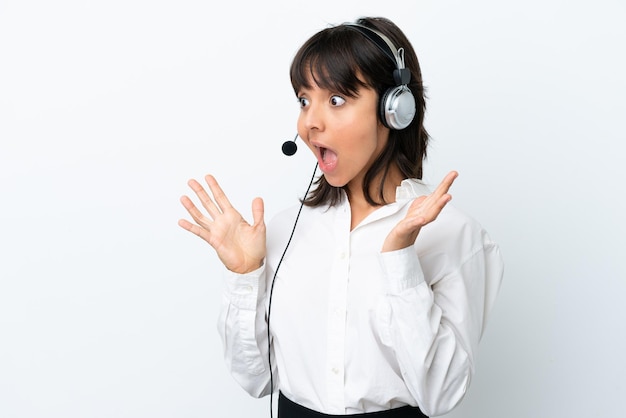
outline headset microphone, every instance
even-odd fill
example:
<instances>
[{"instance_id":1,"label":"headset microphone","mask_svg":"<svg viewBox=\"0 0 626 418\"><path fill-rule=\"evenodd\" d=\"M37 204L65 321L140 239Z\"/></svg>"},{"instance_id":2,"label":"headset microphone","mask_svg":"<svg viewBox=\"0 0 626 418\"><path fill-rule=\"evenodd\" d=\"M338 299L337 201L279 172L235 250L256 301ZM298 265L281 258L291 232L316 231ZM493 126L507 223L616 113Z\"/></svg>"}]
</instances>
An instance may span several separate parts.
<instances>
[{"instance_id":1,"label":"headset microphone","mask_svg":"<svg viewBox=\"0 0 626 418\"><path fill-rule=\"evenodd\" d=\"M284 142L282 146L282 151L285 155L290 156L294 155L295 154L297 150L297 146L295 142L298 136L298 134L297 133L293 140L287 141Z\"/></svg>"}]
</instances>

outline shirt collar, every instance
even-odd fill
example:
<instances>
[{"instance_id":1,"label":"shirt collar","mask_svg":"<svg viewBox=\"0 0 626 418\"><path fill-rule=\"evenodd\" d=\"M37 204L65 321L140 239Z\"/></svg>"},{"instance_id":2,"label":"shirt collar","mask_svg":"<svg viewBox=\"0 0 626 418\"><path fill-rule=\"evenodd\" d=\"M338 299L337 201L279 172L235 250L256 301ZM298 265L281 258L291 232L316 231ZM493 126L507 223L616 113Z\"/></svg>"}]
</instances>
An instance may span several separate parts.
<instances>
[{"instance_id":1,"label":"shirt collar","mask_svg":"<svg viewBox=\"0 0 626 418\"><path fill-rule=\"evenodd\" d=\"M411 201L417 197L430 194L430 190L421 180L415 179L404 179L396 190L396 201L378 208L364 219L355 229L380 219L393 215L401 210ZM349 206L348 200L346 197L341 205Z\"/></svg>"},{"instance_id":2,"label":"shirt collar","mask_svg":"<svg viewBox=\"0 0 626 418\"><path fill-rule=\"evenodd\" d=\"M396 190L396 202L411 200L417 197L424 195L430 194L430 190L426 184L422 180L416 179L404 179L401 183Z\"/></svg>"}]
</instances>

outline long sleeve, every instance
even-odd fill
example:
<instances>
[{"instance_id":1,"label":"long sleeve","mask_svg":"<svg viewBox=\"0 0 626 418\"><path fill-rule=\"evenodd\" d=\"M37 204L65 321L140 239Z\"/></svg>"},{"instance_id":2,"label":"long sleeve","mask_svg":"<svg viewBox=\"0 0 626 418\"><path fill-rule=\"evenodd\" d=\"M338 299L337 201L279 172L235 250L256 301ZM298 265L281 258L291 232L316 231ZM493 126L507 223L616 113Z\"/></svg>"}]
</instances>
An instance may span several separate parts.
<instances>
[{"instance_id":1,"label":"long sleeve","mask_svg":"<svg viewBox=\"0 0 626 418\"><path fill-rule=\"evenodd\" d=\"M225 272L225 286L218 323L218 331L222 341L226 366L236 381L251 395L255 397L260 397L269 393L270 374L269 374L267 328L265 312L266 281L265 265L255 271L247 274L241 275L230 272ZM274 371L274 382L276 387L277 375Z\"/></svg>"},{"instance_id":2,"label":"long sleeve","mask_svg":"<svg viewBox=\"0 0 626 418\"><path fill-rule=\"evenodd\" d=\"M388 293L378 312L381 341L394 350L405 383L424 413L433 416L445 414L455 407L465 394L473 374L477 348L502 277L502 265L498 247L490 241L486 234L481 233L478 240L465 240L474 244L468 247L456 263L444 253L426 250L422 256L428 265L437 267L425 272L414 247L379 255L388 283Z\"/></svg>"}]
</instances>

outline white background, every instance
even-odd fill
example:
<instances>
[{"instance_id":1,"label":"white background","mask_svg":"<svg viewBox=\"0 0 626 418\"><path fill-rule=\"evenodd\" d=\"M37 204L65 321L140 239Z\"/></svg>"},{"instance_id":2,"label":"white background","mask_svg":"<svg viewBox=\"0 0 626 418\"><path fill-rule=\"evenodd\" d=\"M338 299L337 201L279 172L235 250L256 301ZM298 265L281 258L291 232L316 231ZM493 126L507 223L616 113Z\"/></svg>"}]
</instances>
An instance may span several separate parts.
<instances>
[{"instance_id":1,"label":"white background","mask_svg":"<svg viewBox=\"0 0 626 418\"><path fill-rule=\"evenodd\" d=\"M215 324L221 284L221 266L209 247L176 225L186 214L178 199L187 192L186 179L214 173L246 218L253 196L264 196L268 218L303 194L315 162L304 146L290 159L279 151L283 141L294 137L298 106L289 83L288 68L295 51L308 37L325 26L372 14L392 18L405 32L417 49L429 97L426 121L432 139L425 179L434 184L452 168L461 174L453 189L454 204L478 219L500 245L506 261L505 281L479 353L476 376L465 400L449 417L623 417L626 340L624 182L626 5L620 1L329 1L214 2L194 0L0 1L0 417L267 417L269 399L251 399L226 372Z\"/></svg>"}]
</instances>

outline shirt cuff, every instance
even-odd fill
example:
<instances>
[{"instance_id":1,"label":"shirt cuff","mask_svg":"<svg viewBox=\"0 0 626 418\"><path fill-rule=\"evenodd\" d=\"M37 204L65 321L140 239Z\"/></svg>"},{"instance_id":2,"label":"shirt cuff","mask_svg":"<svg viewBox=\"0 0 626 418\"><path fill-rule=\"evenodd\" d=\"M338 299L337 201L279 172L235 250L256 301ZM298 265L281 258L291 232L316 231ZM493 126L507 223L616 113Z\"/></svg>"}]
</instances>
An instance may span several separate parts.
<instances>
[{"instance_id":1,"label":"shirt cuff","mask_svg":"<svg viewBox=\"0 0 626 418\"><path fill-rule=\"evenodd\" d=\"M265 264L257 269L251 272L243 274L235 273L226 269L224 274L225 280L225 295L233 305L241 309L256 310L257 302L265 296L265 282L264 278Z\"/></svg>"},{"instance_id":2,"label":"shirt cuff","mask_svg":"<svg viewBox=\"0 0 626 418\"><path fill-rule=\"evenodd\" d=\"M402 249L388 252L384 252L380 254L381 267L387 278L388 288L390 294L399 294L408 289L416 287L424 281L424 276L418 256L413 245Z\"/></svg>"}]
</instances>

